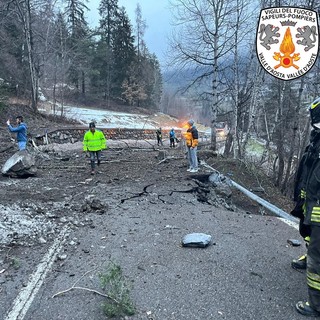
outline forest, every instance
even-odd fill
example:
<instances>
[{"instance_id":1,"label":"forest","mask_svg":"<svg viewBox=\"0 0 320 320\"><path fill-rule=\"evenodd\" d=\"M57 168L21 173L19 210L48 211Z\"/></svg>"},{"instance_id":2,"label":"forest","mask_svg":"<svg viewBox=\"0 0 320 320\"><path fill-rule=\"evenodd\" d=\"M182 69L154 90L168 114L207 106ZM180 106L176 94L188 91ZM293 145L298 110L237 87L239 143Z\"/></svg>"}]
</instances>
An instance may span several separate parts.
<instances>
[{"instance_id":1,"label":"forest","mask_svg":"<svg viewBox=\"0 0 320 320\"><path fill-rule=\"evenodd\" d=\"M91 28L84 17L88 8L85 0L65 0L57 2L53 0L0 0L0 7L0 77L17 96L30 96L31 105L36 109L40 90L56 104L63 105L66 99L88 104L98 100L104 102L106 109L114 104L124 104L128 106L163 112L181 118L193 117L197 121L211 127L211 149L217 151L216 122L227 122L229 130L222 155L243 161L251 160L246 148L253 138L264 146L260 159L254 159L255 164L270 174L276 185L285 193L292 182L295 170L308 139L310 130L308 108L311 102L319 96L320 71L318 58L309 72L293 80L283 81L267 73L260 64L257 54L257 27L261 9L272 7L299 7L320 12L319 2L314 0L251 0L170 0L173 32L168 44L167 65L161 69L156 55L149 52L144 36L147 25L142 13L142 7L137 3L135 22L130 21L124 7L120 7L117 0L101 0L99 7L99 27Z\"/></svg>"},{"instance_id":2,"label":"forest","mask_svg":"<svg viewBox=\"0 0 320 320\"><path fill-rule=\"evenodd\" d=\"M160 101L162 89L162 81L160 67L157 57L149 52L144 39L146 25L142 15L141 8L138 4L136 10L135 32L124 7L119 7L118 0L101 0L99 7L99 26L93 29L85 19L88 9L86 0L28 0L22 1L0 0L0 32L1 44L0 67L0 77L12 86L18 95L31 95L32 106L36 108L40 88L45 95L51 97L54 103L63 104L66 97L75 99L84 102L96 99L104 99L106 107L110 106L113 101L134 106L144 107L153 110L158 108Z\"/></svg>"}]
</instances>

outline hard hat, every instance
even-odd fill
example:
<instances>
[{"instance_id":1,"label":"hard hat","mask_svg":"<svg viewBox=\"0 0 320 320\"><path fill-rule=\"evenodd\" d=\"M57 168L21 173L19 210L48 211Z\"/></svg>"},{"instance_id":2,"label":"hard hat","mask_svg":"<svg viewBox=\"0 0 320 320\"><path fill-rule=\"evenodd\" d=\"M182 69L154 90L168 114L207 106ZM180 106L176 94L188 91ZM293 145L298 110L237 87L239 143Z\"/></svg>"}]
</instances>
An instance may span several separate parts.
<instances>
[{"instance_id":1,"label":"hard hat","mask_svg":"<svg viewBox=\"0 0 320 320\"><path fill-rule=\"evenodd\" d=\"M311 104L309 109L310 113L311 123L312 125L318 123L320 123L320 97L319 97Z\"/></svg>"},{"instance_id":2,"label":"hard hat","mask_svg":"<svg viewBox=\"0 0 320 320\"><path fill-rule=\"evenodd\" d=\"M188 124L192 126L194 124L194 120L190 119L188 122Z\"/></svg>"}]
</instances>

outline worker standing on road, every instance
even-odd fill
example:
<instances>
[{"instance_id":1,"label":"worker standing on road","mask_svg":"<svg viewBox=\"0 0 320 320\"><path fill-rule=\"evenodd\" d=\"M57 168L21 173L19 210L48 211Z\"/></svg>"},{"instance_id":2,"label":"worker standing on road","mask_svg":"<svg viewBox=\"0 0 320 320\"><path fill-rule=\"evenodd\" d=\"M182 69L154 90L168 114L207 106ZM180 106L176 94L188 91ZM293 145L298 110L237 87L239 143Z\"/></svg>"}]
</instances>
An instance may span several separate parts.
<instances>
[{"instance_id":1,"label":"worker standing on road","mask_svg":"<svg viewBox=\"0 0 320 320\"><path fill-rule=\"evenodd\" d=\"M156 130L157 142L158 146L163 145L162 138L162 129L160 128Z\"/></svg>"},{"instance_id":2,"label":"worker standing on road","mask_svg":"<svg viewBox=\"0 0 320 320\"><path fill-rule=\"evenodd\" d=\"M304 219L302 226L309 228L310 234L310 240L307 252L307 277L308 295L309 297L307 302L300 301L295 305L298 312L306 316L320 316L320 97L311 104L310 109L311 124L313 128L310 137L310 143L303 158L300 170L302 170L301 178L298 182L302 191L302 196Z\"/></svg>"},{"instance_id":3,"label":"worker standing on road","mask_svg":"<svg viewBox=\"0 0 320 320\"><path fill-rule=\"evenodd\" d=\"M189 168L186 170L193 173L198 171L198 160L197 156L198 136L198 131L195 125L194 126L194 122L192 119L188 121L188 129L185 135L186 140L186 144L188 153L188 156Z\"/></svg>"},{"instance_id":4,"label":"worker standing on road","mask_svg":"<svg viewBox=\"0 0 320 320\"><path fill-rule=\"evenodd\" d=\"M98 130L96 130L94 121L89 124L89 131L86 132L84 136L83 145L83 150L90 153L91 172L91 176L95 174L95 158L97 158L97 164L99 167L101 160L101 151L107 147L106 144L106 139L102 131Z\"/></svg>"},{"instance_id":5,"label":"worker standing on road","mask_svg":"<svg viewBox=\"0 0 320 320\"><path fill-rule=\"evenodd\" d=\"M17 127L13 127L10 123L10 120L7 120L7 123L9 131L17 133L17 141L19 150L24 150L26 149L27 141L27 125L23 122L23 118L22 116L18 116L17 115L16 120Z\"/></svg>"},{"instance_id":6,"label":"worker standing on road","mask_svg":"<svg viewBox=\"0 0 320 320\"><path fill-rule=\"evenodd\" d=\"M169 133L170 144L170 148L175 148L175 144L176 138L174 129L173 127Z\"/></svg>"}]
</instances>

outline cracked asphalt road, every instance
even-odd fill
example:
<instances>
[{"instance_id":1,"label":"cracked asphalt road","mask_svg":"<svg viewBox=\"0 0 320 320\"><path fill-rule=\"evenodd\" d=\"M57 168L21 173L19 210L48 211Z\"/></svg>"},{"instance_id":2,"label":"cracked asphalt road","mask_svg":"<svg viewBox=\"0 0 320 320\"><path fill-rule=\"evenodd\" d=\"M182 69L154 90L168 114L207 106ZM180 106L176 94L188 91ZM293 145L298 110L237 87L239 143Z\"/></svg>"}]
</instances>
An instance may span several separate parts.
<instances>
[{"instance_id":1,"label":"cracked asphalt road","mask_svg":"<svg viewBox=\"0 0 320 320\"><path fill-rule=\"evenodd\" d=\"M68 235L24 317L28 320L69 320L106 319L101 307L104 298L89 292L74 290L52 299L55 293L69 288L80 278L79 286L100 290L99 274L111 260L120 265L127 279L132 284L131 297L137 309L136 314L128 319L191 320L224 319L232 320L257 319L304 319L294 309L295 301L307 299L305 272L298 272L290 268L291 260L304 252L304 247L292 247L287 244L288 239L299 238L298 231L274 217L251 214L233 206L229 199L223 201L210 189L208 201L200 201L198 190L204 188L195 175L186 172L186 161L180 149L166 151L172 158L159 164L158 152L153 150L114 149L105 152L103 162L97 175L90 177L89 164L80 151L65 152L62 156L54 153L39 159L39 172L38 177L15 181L4 177L0 178L0 191L1 205L9 209L16 205L26 210L30 217L42 216L53 224L51 231L44 234L37 227L29 237L13 238L12 242L1 245L0 258L0 281L2 298L0 302L0 318L5 320L14 300L22 289L27 287L31 275L63 227L68 227ZM184 235L193 232L203 232L212 235L213 241L209 247L202 249L181 247L181 240ZM201 169L199 176L210 175L205 170ZM232 210L226 210L225 204Z\"/></svg>"}]
</instances>

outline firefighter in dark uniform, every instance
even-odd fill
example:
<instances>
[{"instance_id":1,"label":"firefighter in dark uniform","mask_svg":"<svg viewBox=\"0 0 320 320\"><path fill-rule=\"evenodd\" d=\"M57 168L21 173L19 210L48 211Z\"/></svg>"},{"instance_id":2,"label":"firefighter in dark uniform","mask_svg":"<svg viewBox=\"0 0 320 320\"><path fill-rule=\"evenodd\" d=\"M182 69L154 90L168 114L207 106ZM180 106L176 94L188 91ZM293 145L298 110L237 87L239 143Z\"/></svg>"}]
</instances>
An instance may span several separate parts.
<instances>
[{"instance_id":1,"label":"firefighter in dark uniform","mask_svg":"<svg viewBox=\"0 0 320 320\"><path fill-rule=\"evenodd\" d=\"M298 172L299 172L295 190L300 190L300 194L299 199L300 203L296 209L302 208L303 214L300 225L300 232L303 237L310 236L310 240L307 252L307 282L309 298L307 302L300 301L295 305L298 312L306 316L320 316L320 97L311 104L310 109L311 124L313 128L310 135L310 142L301 161Z\"/></svg>"},{"instance_id":2,"label":"firefighter in dark uniform","mask_svg":"<svg viewBox=\"0 0 320 320\"><path fill-rule=\"evenodd\" d=\"M304 238L307 249L309 244L310 238L310 226L304 224L304 209L306 193L305 190L305 180L308 175L309 167L305 165L306 163L306 159L308 155L308 150L310 146L309 144L305 151L299 164L298 170L297 170L295 179L294 196L294 200L296 204L294 209L289 213L292 215L300 219L299 228L300 235ZM299 259L294 259L291 264L294 269L307 269L307 254L305 254L298 258ZM310 145L312 142L312 138L313 134L311 134Z\"/></svg>"}]
</instances>

